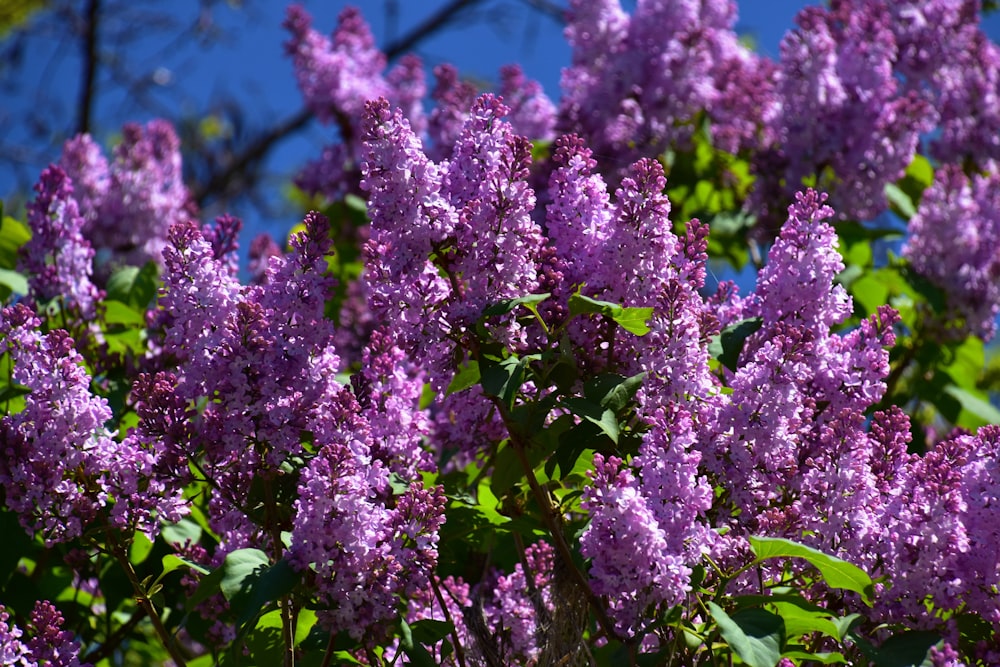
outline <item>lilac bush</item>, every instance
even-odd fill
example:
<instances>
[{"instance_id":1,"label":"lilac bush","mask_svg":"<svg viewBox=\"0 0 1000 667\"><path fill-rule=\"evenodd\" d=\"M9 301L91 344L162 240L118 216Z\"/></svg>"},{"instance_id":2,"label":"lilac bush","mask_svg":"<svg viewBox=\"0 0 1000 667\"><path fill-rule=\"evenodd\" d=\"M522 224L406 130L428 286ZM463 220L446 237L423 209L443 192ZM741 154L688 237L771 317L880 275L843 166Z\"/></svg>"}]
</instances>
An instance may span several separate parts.
<instances>
[{"instance_id":1,"label":"lilac bush","mask_svg":"<svg viewBox=\"0 0 1000 667\"><path fill-rule=\"evenodd\" d=\"M302 174L298 186L358 224L308 212L284 249L267 236L252 241L247 283L238 269L240 220L226 215L202 226L183 184L177 135L162 121L127 127L110 163L90 137L75 137L41 177L27 212L24 239L5 256L0 331L0 518L12 541L0 590L0 656L9 664L229 663L478 664L895 664L900 653L927 664L995 665L1000 657L1000 520L995 364L983 371L1000 303L992 118L988 102L997 91L991 45L980 33L976 3L845 0L803 10L776 63L752 53L736 36L734 2L640 2L631 17L615 2L571 2L566 33L574 52L555 103L515 65L501 71L496 93L479 91L451 65L438 65L430 95L419 60L406 55L391 69L358 10L345 9L331 38L321 37L302 8L289 8L287 50L308 108L339 136ZM754 260L751 289L722 279ZM53 602L26 601L25 590L44 592ZM973 68L963 50L973 45L983 56Z\"/></svg>"}]
</instances>

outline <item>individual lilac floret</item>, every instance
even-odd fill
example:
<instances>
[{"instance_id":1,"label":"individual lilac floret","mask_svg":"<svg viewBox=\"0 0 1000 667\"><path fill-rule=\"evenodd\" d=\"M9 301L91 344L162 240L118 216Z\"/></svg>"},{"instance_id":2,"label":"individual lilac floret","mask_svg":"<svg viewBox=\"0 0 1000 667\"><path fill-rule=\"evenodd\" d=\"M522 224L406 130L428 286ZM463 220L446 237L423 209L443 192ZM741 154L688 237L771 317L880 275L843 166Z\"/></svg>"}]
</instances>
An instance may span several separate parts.
<instances>
[{"instance_id":1,"label":"individual lilac floret","mask_svg":"<svg viewBox=\"0 0 1000 667\"><path fill-rule=\"evenodd\" d=\"M114 150L114 158L110 165L101 157L91 139L84 135L67 142L60 164L78 188L80 212L86 222L83 233L97 251L99 264L141 264L151 259L160 262L169 227L178 221L193 220L193 205L190 195L183 182L180 142L171 124L162 120L152 120L145 127L129 123L122 128L123 140Z\"/></svg>"},{"instance_id":2,"label":"individual lilac floret","mask_svg":"<svg viewBox=\"0 0 1000 667\"><path fill-rule=\"evenodd\" d=\"M41 305L58 298L81 320L86 321L96 317L96 305L102 294L91 281L94 251L81 232L84 222L73 194L73 186L63 170L57 166L50 166L42 172L39 182L35 185L36 197L28 206L28 222L33 237L22 247L19 268L29 275L29 297Z\"/></svg>"},{"instance_id":3,"label":"individual lilac floret","mask_svg":"<svg viewBox=\"0 0 1000 667\"><path fill-rule=\"evenodd\" d=\"M910 221L908 238L903 253L915 270L945 292L949 317L961 318L956 328L950 334L961 337L969 332L989 341L996 332L996 317L1000 309L1000 176L995 173L967 178L958 166L945 166L936 173L935 181L925 193L917 212Z\"/></svg>"},{"instance_id":4,"label":"individual lilac floret","mask_svg":"<svg viewBox=\"0 0 1000 667\"><path fill-rule=\"evenodd\" d=\"M13 362L12 381L29 388L23 411L3 417L0 427L3 457L0 461L0 483L4 487L7 506L20 516L21 523L29 532L41 534L48 546L75 538L112 503L111 523L123 528L136 528L154 536L158 530L157 517L176 520L182 515L178 489L168 492L158 485L148 486L156 457L155 451L143 449L130 442L117 443L105 425L113 416L106 400L90 393L90 379L67 331L53 330L43 336L37 329L41 321L21 303L0 312L0 352L9 353ZM148 487L152 495L142 498Z\"/></svg>"},{"instance_id":5,"label":"individual lilac floret","mask_svg":"<svg viewBox=\"0 0 1000 667\"><path fill-rule=\"evenodd\" d=\"M765 181L784 180L786 196L802 187L804 181L815 176L818 186L831 191L841 217L867 220L887 209L884 186L900 178L913 157L921 134L933 128L935 118L929 105L914 91L904 92L892 71L897 52L888 11L874 3L867 3L856 11L807 7L797 17L798 28L788 33L781 44L781 67L778 88L781 110L773 116L771 129L780 142L783 167L762 163L758 169ZM757 193L762 204L773 194L766 183Z\"/></svg>"},{"instance_id":6,"label":"individual lilac floret","mask_svg":"<svg viewBox=\"0 0 1000 667\"><path fill-rule=\"evenodd\" d=\"M590 560L591 588L596 595L608 597L611 614L619 632L629 637L636 632L648 608L662 603L670 606L682 602L690 586L689 569L681 553L671 549L666 535L632 473L619 459L595 454L591 485L584 490L582 507L590 513L591 521L580 539L581 554Z\"/></svg>"}]
</instances>

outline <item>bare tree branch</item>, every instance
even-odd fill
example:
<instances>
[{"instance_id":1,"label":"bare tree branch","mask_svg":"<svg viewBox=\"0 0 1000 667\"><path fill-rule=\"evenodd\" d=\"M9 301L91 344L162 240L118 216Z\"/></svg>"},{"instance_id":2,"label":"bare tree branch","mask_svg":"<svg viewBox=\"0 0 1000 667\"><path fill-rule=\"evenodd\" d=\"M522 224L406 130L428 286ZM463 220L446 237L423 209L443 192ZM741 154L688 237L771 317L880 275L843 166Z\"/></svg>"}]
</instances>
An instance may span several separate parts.
<instances>
[{"instance_id":1,"label":"bare tree branch","mask_svg":"<svg viewBox=\"0 0 1000 667\"><path fill-rule=\"evenodd\" d=\"M77 110L78 116L76 127L76 132L80 134L89 132L95 91L97 64L98 59L97 46L98 21L100 14L100 0L89 0L84 17L84 35L82 45L82 57L83 70L81 80L80 99Z\"/></svg>"},{"instance_id":2,"label":"bare tree branch","mask_svg":"<svg viewBox=\"0 0 1000 667\"><path fill-rule=\"evenodd\" d=\"M240 152L225 162L223 166L194 188L193 197L201 208L213 196L225 193L229 184L254 171L261 162L265 160L272 150L285 139L308 125L312 118L311 110L304 107L252 141ZM384 49L387 59L392 60L413 49L422 41L459 18L464 11L482 2L482 0L454 0Z\"/></svg>"}]
</instances>

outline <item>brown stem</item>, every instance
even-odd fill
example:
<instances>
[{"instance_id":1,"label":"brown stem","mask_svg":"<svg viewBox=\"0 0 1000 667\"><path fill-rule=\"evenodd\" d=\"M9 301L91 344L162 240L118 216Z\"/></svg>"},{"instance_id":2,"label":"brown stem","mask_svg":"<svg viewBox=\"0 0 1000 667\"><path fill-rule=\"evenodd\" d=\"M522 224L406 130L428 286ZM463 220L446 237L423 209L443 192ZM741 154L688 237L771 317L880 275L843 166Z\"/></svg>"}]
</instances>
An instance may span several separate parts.
<instances>
[{"instance_id":1,"label":"brown stem","mask_svg":"<svg viewBox=\"0 0 1000 667\"><path fill-rule=\"evenodd\" d=\"M459 667L465 667L464 650L459 637L457 627L449 611L442 593L434 575L432 573L430 580L437 599L442 609L446 621L452 625L452 637L454 645L455 654Z\"/></svg>"},{"instance_id":2,"label":"brown stem","mask_svg":"<svg viewBox=\"0 0 1000 667\"><path fill-rule=\"evenodd\" d=\"M615 631L613 623L607 615L602 602L593 592L580 570L575 566L570 549L562 532L561 520L552 504L548 495L542 488L534 474L532 467L525 453L526 445L516 429L512 427L509 413L503 404L494 399L509 434L511 445L526 474L529 486L540 508L543 521L552 537L558 554L562 558L572 577L591 607L602 629L608 637L622 641Z\"/></svg>"},{"instance_id":3,"label":"brown stem","mask_svg":"<svg viewBox=\"0 0 1000 667\"><path fill-rule=\"evenodd\" d=\"M155 631L177 667L186 667L186 661L172 637L163 624L160 616L152 602L145 591L134 570L123 545L118 542L116 538L109 536L110 548L114 556L124 570L132 586L137 604L149 617Z\"/></svg>"},{"instance_id":4,"label":"brown stem","mask_svg":"<svg viewBox=\"0 0 1000 667\"><path fill-rule=\"evenodd\" d=\"M97 664L112 655L119 647L126 635L134 629L147 615L145 608L140 607L132 615L127 622L118 627L113 633L109 635L101 645L84 656L83 661L84 664Z\"/></svg>"},{"instance_id":5,"label":"brown stem","mask_svg":"<svg viewBox=\"0 0 1000 667\"><path fill-rule=\"evenodd\" d=\"M80 98L78 106L77 134L89 133L94 95L97 64L97 42L98 20L100 13L100 0L88 0L84 19L84 33L82 45L83 55L82 53L83 70L80 83Z\"/></svg>"},{"instance_id":6,"label":"brown stem","mask_svg":"<svg viewBox=\"0 0 1000 667\"><path fill-rule=\"evenodd\" d=\"M281 538L279 521L275 511L276 507L272 484L272 479L269 475L265 475L263 486L265 497L265 519L273 548L272 557L276 563L281 557ZM281 611L283 640L285 648L283 660L284 667L294 667L295 659L293 606L291 596L287 595L278 600L278 604Z\"/></svg>"}]
</instances>

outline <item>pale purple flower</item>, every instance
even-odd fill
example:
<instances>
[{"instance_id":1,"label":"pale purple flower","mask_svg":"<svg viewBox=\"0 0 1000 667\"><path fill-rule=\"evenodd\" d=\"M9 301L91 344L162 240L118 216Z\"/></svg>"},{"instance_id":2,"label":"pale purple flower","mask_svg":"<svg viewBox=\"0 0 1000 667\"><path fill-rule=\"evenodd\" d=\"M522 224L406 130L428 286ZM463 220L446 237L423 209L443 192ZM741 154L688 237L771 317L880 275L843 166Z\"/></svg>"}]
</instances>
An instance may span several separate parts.
<instances>
[{"instance_id":1,"label":"pale purple flower","mask_svg":"<svg viewBox=\"0 0 1000 667\"><path fill-rule=\"evenodd\" d=\"M914 269L944 291L947 305L946 317L959 319L953 334L959 336L970 332L988 341L996 332L996 317L1000 309L1000 177L996 173L969 178L956 166L945 166L936 173L935 181L925 193L920 205L909 226L910 234L902 253L911 263Z\"/></svg>"},{"instance_id":2,"label":"pale purple flower","mask_svg":"<svg viewBox=\"0 0 1000 667\"><path fill-rule=\"evenodd\" d=\"M572 65L563 71L560 116L564 129L583 135L603 161L613 156L621 161L608 166L619 168L639 157L651 157L670 147L685 147L693 133L697 113L707 111L712 124L711 131L728 150L755 144L764 121L771 112L773 83L770 69L739 42L732 28L736 18L735 4L724 0L705 2L667 2L640 0L632 17L626 15L617 1L591 2L571 1L566 36L573 49Z\"/></svg>"},{"instance_id":3,"label":"pale purple flower","mask_svg":"<svg viewBox=\"0 0 1000 667\"><path fill-rule=\"evenodd\" d=\"M764 183L758 187L756 202L764 207L775 193L770 183L784 179L785 196L801 188L805 179L815 176L817 186L831 191L839 215L852 219L869 219L887 209L884 186L899 179L915 154L920 135L933 129L935 118L930 105L915 91L904 92L892 69L898 53L888 10L877 3L867 3L855 9L807 7L797 15L798 28L788 33L782 42L778 89L779 111L771 117L770 130L780 144L780 157L774 165L765 159L757 166Z\"/></svg>"},{"instance_id":4,"label":"pale purple flower","mask_svg":"<svg viewBox=\"0 0 1000 667\"><path fill-rule=\"evenodd\" d=\"M651 506L653 502L642 494L640 483L618 458L612 456L605 460L601 454L595 454L591 485L584 490L582 507L590 513L591 520L580 539L580 553L590 560L591 588L596 595L607 596L611 615L618 631L628 636L636 633L649 608L663 603L669 606L680 603L690 586L690 572L684 552L671 547L666 530L661 527Z\"/></svg>"},{"instance_id":5,"label":"pale purple flower","mask_svg":"<svg viewBox=\"0 0 1000 667\"><path fill-rule=\"evenodd\" d=\"M161 120L152 120L144 127L137 124L126 124L122 130L122 142L116 147L110 164L100 156L99 150L86 134L67 142L60 164L79 191L78 205L85 222L83 233L97 251L99 264L141 264L150 260L161 262L168 230L175 222L194 220L194 204L183 180L179 139L169 122Z\"/></svg>"},{"instance_id":6,"label":"pale purple flower","mask_svg":"<svg viewBox=\"0 0 1000 667\"><path fill-rule=\"evenodd\" d=\"M24 409L0 420L0 483L4 487L7 507L19 515L22 526L32 534L40 534L48 545L75 539L108 508L111 524L128 529L138 529L154 537L158 530L158 519L177 521L184 512L178 489L166 489L151 480L157 452L129 439L118 443L106 425L113 415L105 399L90 392L91 379L67 331L53 330L43 335L38 330L41 321L24 305L20 304L3 310L0 319L1 350L9 354L13 362L12 381L29 388Z\"/></svg>"},{"instance_id":7,"label":"pale purple flower","mask_svg":"<svg viewBox=\"0 0 1000 667\"><path fill-rule=\"evenodd\" d=\"M292 5L288 9L284 26L292 34L285 49L292 58L297 81L307 105L322 123L338 125L339 142L325 148L320 159L309 164L299 177L298 184L309 193L323 193L333 200L357 189L358 169L363 159L363 120L367 101L385 98L401 109L418 134L426 124L422 104L426 89L422 65L416 56L406 56L390 72L384 73L387 62L385 55L376 47L373 36L357 8L344 8L338 19L338 25L330 39L312 29L311 18L302 6Z\"/></svg>"},{"instance_id":8,"label":"pale purple flower","mask_svg":"<svg viewBox=\"0 0 1000 667\"><path fill-rule=\"evenodd\" d=\"M64 171L57 166L51 166L42 172L39 182L35 185L36 197L28 206L28 223L33 236L20 250L19 268L29 275L29 295L36 303L43 304L58 298L81 320L86 321L96 317L97 302L104 296L92 282L94 250L82 234L84 221L74 196L74 188Z\"/></svg>"},{"instance_id":9,"label":"pale purple flower","mask_svg":"<svg viewBox=\"0 0 1000 667\"><path fill-rule=\"evenodd\" d=\"M501 119L509 110L488 93L477 100L461 133L443 179L442 188L457 215L454 230L454 249L446 260L448 272L459 281L460 288L449 310L448 319L454 326L471 327L486 306L502 299L519 297L536 291L538 270L537 263L542 243L541 231L530 215L535 203L534 193L526 181L530 162L530 146L524 138L514 134L510 124ZM501 336L517 337L515 326L511 323Z\"/></svg>"},{"instance_id":10,"label":"pale purple flower","mask_svg":"<svg viewBox=\"0 0 1000 667\"><path fill-rule=\"evenodd\" d=\"M556 107L544 93L539 83L526 77L519 65L507 65L500 70L501 86L498 93L504 104L510 108L508 119L514 132L531 140L549 140L553 138L554 128L556 121Z\"/></svg>"},{"instance_id":11,"label":"pale purple flower","mask_svg":"<svg viewBox=\"0 0 1000 667\"><path fill-rule=\"evenodd\" d=\"M423 441L430 434L431 424L426 412L419 407L424 384L424 374L407 361L404 352L394 344L390 331L380 329L373 332L361 360L361 370L352 377L353 387L363 414L371 426L373 442L371 457L404 479L418 479L420 471L433 470L434 464L430 452L423 447Z\"/></svg>"}]
</instances>

